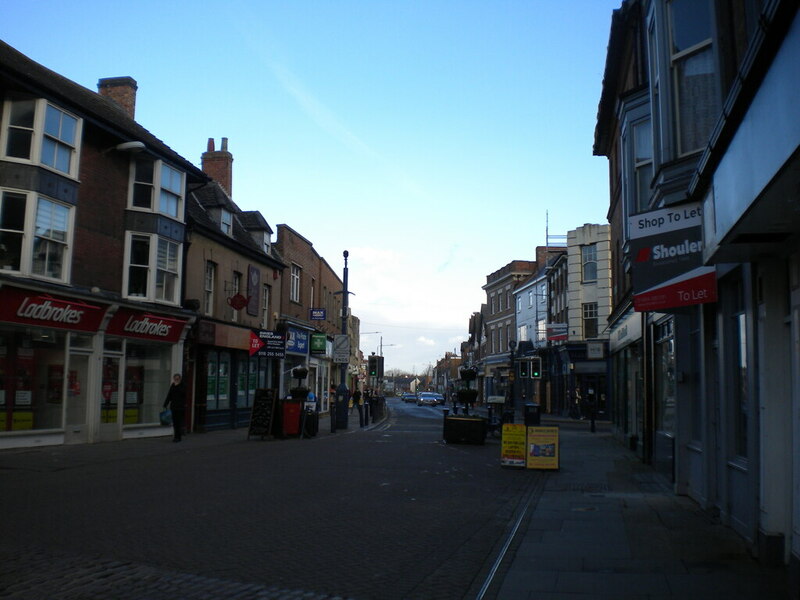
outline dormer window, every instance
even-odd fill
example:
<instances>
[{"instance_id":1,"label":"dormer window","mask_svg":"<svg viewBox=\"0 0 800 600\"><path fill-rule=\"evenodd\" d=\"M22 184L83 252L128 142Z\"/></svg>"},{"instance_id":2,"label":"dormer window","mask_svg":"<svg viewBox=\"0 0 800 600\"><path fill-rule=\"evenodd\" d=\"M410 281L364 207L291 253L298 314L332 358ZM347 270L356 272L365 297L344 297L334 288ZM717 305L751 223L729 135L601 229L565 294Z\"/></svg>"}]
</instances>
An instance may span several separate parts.
<instances>
[{"instance_id":1,"label":"dormer window","mask_svg":"<svg viewBox=\"0 0 800 600\"><path fill-rule=\"evenodd\" d=\"M263 241L262 248L265 254L269 254L270 253L271 241L270 236L267 232L263 232Z\"/></svg>"},{"instance_id":2,"label":"dormer window","mask_svg":"<svg viewBox=\"0 0 800 600\"><path fill-rule=\"evenodd\" d=\"M220 224L221 229L227 236L232 236L233 232L233 216L231 212L223 208L221 209Z\"/></svg>"}]
</instances>

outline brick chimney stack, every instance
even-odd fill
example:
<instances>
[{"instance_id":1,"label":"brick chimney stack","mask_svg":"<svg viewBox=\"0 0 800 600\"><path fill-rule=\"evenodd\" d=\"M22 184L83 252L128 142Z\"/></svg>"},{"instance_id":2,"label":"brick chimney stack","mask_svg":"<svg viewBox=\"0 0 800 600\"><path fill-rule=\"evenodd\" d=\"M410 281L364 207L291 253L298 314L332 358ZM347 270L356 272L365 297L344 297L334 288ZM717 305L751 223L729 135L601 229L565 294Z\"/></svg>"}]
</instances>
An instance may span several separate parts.
<instances>
[{"instance_id":1,"label":"brick chimney stack","mask_svg":"<svg viewBox=\"0 0 800 600\"><path fill-rule=\"evenodd\" d=\"M232 199L232 170L233 156L228 150L228 138L222 136L221 141L221 150L215 151L215 143L213 138L208 138L207 151L203 153L201 158L202 169L204 173L214 179L226 192Z\"/></svg>"},{"instance_id":2,"label":"brick chimney stack","mask_svg":"<svg viewBox=\"0 0 800 600\"><path fill-rule=\"evenodd\" d=\"M98 91L100 95L110 99L123 109L130 118L135 119L135 112L136 94L138 87L137 82L130 76L121 77L103 78L98 81Z\"/></svg>"}]
</instances>

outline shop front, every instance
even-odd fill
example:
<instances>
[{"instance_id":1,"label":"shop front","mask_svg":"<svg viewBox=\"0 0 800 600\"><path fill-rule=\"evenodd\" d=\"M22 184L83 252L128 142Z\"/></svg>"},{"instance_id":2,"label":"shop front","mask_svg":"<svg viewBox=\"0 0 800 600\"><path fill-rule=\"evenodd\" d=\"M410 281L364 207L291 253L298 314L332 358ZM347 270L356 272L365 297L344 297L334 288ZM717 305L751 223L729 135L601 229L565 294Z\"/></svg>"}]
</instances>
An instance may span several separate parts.
<instances>
[{"instance_id":1,"label":"shop front","mask_svg":"<svg viewBox=\"0 0 800 600\"><path fill-rule=\"evenodd\" d=\"M641 453L644 436L644 378L643 361L642 314L631 310L615 322L611 328L609 342L613 374L610 409L615 435L631 449Z\"/></svg>"},{"instance_id":2,"label":"shop front","mask_svg":"<svg viewBox=\"0 0 800 600\"><path fill-rule=\"evenodd\" d=\"M249 426L256 388L274 388L277 383L277 365L282 354L283 336L275 332L256 330L219 323L203 319L198 322L195 340L196 384L191 406L191 417L188 421L197 432Z\"/></svg>"},{"instance_id":3,"label":"shop front","mask_svg":"<svg viewBox=\"0 0 800 600\"><path fill-rule=\"evenodd\" d=\"M135 436L165 434L158 421L158 413L169 385L171 372L180 372L182 337L187 320L36 290L4 286L0 290L0 447L20 447L69 443L89 443Z\"/></svg>"},{"instance_id":4,"label":"shop front","mask_svg":"<svg viewBox=\"0 0 800 600\"><path fill-rule=\"evenodd\" d=\"M286 325L286 352L282 372L283 376L281 379L281 398L285 398L290 395L290 389L300 384L303 386L309 386L313 380L312 377L316 377L316 371L307 375L306 380L300 382L292 377L292 370L297 367L302 367L309 368L310 335L311 333L308 329L304 329L290 325Z\"/></svg>"}]
</instances>

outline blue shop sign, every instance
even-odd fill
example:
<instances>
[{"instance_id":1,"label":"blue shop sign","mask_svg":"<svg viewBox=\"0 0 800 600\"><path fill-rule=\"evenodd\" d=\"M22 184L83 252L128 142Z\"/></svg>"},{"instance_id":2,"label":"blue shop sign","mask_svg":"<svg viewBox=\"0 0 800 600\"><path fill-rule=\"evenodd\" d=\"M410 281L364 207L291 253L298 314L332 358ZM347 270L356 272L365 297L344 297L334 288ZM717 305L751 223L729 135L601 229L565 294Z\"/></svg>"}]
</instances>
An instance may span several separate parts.
<instances>
[{"instance_id":1,"label":"blue shop sign","mask_svg":"<svg viewBox=\"0 0 800 600\"><path fill-rule=\"evenodd\" d=\"M305 355L308 354L309 346L309 332L305 330L300 329L289 326L287 329L286 351Z\"/></svg>"}]
</instances>

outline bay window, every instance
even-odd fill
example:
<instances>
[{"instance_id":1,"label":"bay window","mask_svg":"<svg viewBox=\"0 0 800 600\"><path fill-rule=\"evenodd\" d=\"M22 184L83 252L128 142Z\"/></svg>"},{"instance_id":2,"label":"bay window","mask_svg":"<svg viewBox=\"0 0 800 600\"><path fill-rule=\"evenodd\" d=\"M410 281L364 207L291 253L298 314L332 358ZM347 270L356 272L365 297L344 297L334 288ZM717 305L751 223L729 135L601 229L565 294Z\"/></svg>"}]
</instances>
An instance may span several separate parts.
<instances>
[{"instance_id":1,"label":"bay window","mask_svg":"<svg viewBox=\"0 0 800 600\"><path fill-rule=\"evenodd\" d=\"M73 178L77 178L78 170L78 146L81 134L82 120L43 99L19 98L9 98L5 103L2 130L0 134L0 157L17 162L28 162L44 166Z\"/></svg>"},{"instance_id":2,"label":"bay window","mask_svg":"<svg viewBox=\"0 0 800 600\"><path fill-rule=\"evenodd\" d=\"M67 281L71 254L71 242L73 227L73 207L30 192L0 190L0 269L31 276L36 276L61 282Z\"/></svg>"},{"instance_id":3,"label":"bay window","mask_svg":"<svg viewBox=\"0 0 800 600\"><path fill-rule=\"evenodd\" d=\"M147 157L140 157L132 162L132 168L130 199L129 204L131 208L160 213L179 220L183 218L184 196L184 174L159 160L153 160ZM155 204L156 191L158 191L158 200Z\"/></svg>"},{"instance_id":4,"label":"bay window","mask_svg":"<svg viewBox=\"0 0 800 600\"><path fill-rule=\"evenodd\" d=\"M53 279L62 280L62 273L65 265L64 260L67 253L67 238L69 231L69 224L70 210L64 205L43 198L39 198L37 206L33 247L32 273Z\"/></svg>"},{"instance_id":5,"label":"bay window","mask_svg":"<svg viewBox=\"0 0 800 600\"><path fill-rule=\"evenodd\" d=\"M127 298L161 301L166 303L177 304L179 300L181 260L181 244L153 234L135 233L128 232L126 239L126 269L124 275L124 284L125 294Z\"/></svg>"},{"instance_id":6,"label":"bay window","mask_svg":"<svg viewBox=\"0 0 800 600\"><path fill-rule=\"evenodd\" d=\"M711 3L704 0L669 0L670 48L669 53L673 78L678 149L678 156L700 150L705 146L719 113L719 104L717 86L718 77L712 50L712 16Z\"/></svg>"}]
</instances>

